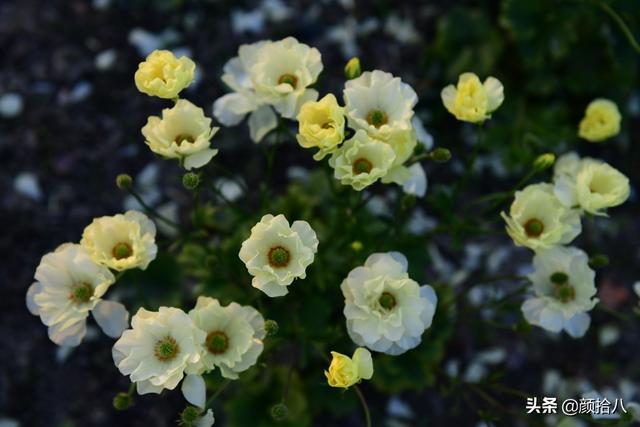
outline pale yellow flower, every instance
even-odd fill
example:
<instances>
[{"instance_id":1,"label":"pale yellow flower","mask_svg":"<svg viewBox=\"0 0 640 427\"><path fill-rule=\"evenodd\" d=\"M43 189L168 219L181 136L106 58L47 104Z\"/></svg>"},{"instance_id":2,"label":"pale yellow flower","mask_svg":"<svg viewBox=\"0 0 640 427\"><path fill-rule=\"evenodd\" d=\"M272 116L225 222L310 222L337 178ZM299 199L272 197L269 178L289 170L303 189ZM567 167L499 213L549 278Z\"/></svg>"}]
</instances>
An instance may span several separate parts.
<instances>
[{"instance_id":1,"label":"pale yellow flower","mask_svg":"<svg viewBox=\"0 0 640 427\"><path fill-rule=\"evenodd\" d=\"M600 142L606 139L614 136L618 134L620 130L621 115L615 103L606 99L596 99L589 104L586 110L585 115L579 125L579 136L591 142Z\"/></svg>"},{"instance_id":2,"label":"pale yellow flower","mask_svg":"<svg viewBox=\"0 0 640 427\"><path fill-rule=\"evenodd\" d=\"M144 61L139 64L138 69L135 74L135 82L139 91L151 96L156 96L161 98L170 99L177 98L180 92L191 84L194 78L195 68L195 63L189 58L185 56L178 58L175 57L172 52L165 50L154 50Z\"/></svg>"},{"instance_id":3,"label":"pale yellow flower","mask_svg":"<svg viewBox=\"0 0 640 427\"><path fill-rule=\"evenodd\" d=\"M297 140L300 145L305 148L310 148L315 147L320 150L313 156L315 160L321 160L328 154L332 153L344 139L344 127L345 123L344 108L339 106L334 94L328 94L320 100L315 102L308 102L303 105L298 116L299 126L299 132L297 136Z\"/></svg>"},{"instance_id":4,"label":"pale yellow flower","mask_svg":"<svg viewBox=\"0 0 640 427\"><path fill-rule=\"evenodd\" d=\"M576 181L575 188L577 201L580 207L587 212L598 215L605 215L603 210L607 208L617 206L625 202L628 198L630 194L630 190L629 179L623 174L606 163L592 160L584 163L576 175Z\"/></svg>"},{"instance_id":5,"label":"pale yellow flower","mask_svg":"<svg viewBox=\"0 0 640 427\"><path fill-rule=\"evenodd\" d=\"M504 99L504 91L502 83L497 79L493 77L488 77L483 84L475 73L464 73L459 76L457 86L449 85L442 90L441 95L443 103L447 110L459 120L475 123L481 123L490 118L492 112L496 110L502 103Z\"/></svg>"},{"instance_id":6,"label":"pale yellow flower","mask_svg":"<svg viewBox=\"0 0 640 427\"><path fill-rule=\"evenodd\" d=\"M360 347L355 350L352 358L337 352L331 352L333 358L328 370L324 372L328 382L331 387L347 388L354 385L363 379L367 380L371 378L373 374L373 366L371 354L367 349Z\"/></svg>"}]
</instances>

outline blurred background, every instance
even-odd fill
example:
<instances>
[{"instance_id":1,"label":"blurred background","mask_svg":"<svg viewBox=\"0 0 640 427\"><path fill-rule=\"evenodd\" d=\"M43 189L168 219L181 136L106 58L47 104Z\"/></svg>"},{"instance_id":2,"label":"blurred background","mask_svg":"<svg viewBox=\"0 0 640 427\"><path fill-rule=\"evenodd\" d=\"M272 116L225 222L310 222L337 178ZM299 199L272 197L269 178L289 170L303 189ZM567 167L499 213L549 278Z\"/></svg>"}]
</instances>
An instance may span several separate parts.
<instances>
[{"instance_id":1,"label":"blurred background","mask_svg":"<svg viewBox=\"0 0 640 427\"><path fill-rule=\"evenodd\" d=\"M557 418L523 417L525 396L558 396L593 390L639 401L640 371L635 352L640 339L634 282L640 280L640 206L636 192L640 173L640 54L611 14L597 2L576 0L398 1L317 0L313 1L135 0L4 0L0 2L0 221L4 227L0 235L0 426L169 426L184 406L180 392L140 397L132 411L114 412L111 399L129 386L111 362L111 339L94 332L74 351L61 350L48 340L45 327L25 309L24 297L41 256L63 242L76 241L92 218L136 207L136 201L114 186L118 173L129 172L145 201L169 216L183 219L191 197L180 185L178 165L158 159L144 145L140 131L148 116L167 106L162 101L138 93L132 79L138 63L155 48L167 48L195 59L198 67L197 80L184 95L211 115L212 102L227 91L220 79L222 67L242 43L293 36L321 51L325 69L317 86L321 93L341 91L345 60L359 55L364 69L383 69L401 77L415 88L420 100L416 110L437 146L450 148L454 159L446 165L427 165L430 189L407 223L418 235L446 222L448 209L466 200L448 201L446 188L462 174L475 131L449 115L440 102L439 91L465 71L499 78L505 85L506 101L490 122L467 198L510 189L527 171L534 157L548 151L560 154L572 150L606 160L630 178L633 192L627 204L613 210L608 221L587 221L579 245L590 254L604 253L611 259L608 266L598 270L599 308L594 310L591 330L581 341L527 329L518 317L521 300L505 300L509 284L494 280L485 287L464 288L486 277L524 271L531 260L528 251L514 248L497 217L492 237L436 236L416 250L429 260L420 268L429 282L464 290L468 298L431 347L404 372L380 371L391 387L367 387L376 426L557 425ZM220 150L217 160L253 187L260 182L262 154L249 139L245 123L231 131L223 129L213 140ZM597 96L615 100L623 115L621 135L600 145L577 139L577 125L588 103ZM356 400L341 408L323 407L316 396L306 394L304 408L313 415L290 425L364 426ZM293 144L277 156L274 179L276 192L315 164L308 154ZM266 414L256 410L252 421L233 412L253 412L248 402L216 411L217 425L251 426ZM634 37L640 38L640 1L618 0L605 2L623 18ZM169 263L146 274L148 282L179 282ZM238 399L244 392L238 387L227 399ZM237 190L220 182L230 198Z\"/></svg>"}]
</instances>

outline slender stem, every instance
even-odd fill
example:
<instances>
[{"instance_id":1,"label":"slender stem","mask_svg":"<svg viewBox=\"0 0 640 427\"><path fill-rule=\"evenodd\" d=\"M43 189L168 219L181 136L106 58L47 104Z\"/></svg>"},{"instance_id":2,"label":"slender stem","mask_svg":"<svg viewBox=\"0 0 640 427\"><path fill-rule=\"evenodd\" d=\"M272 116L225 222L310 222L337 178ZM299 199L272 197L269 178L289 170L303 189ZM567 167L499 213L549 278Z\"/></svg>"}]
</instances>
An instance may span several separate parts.
<instances>
[{"instance_id":1,"label":"slender stem","mask_svg":"<svg viewBox=\"0 0 640 427\"><path fill-rule=\"evenodd\" d=\"M214 394L209 397L206 402L204 408L205 410L210 407L216 398L228 387L231 382L231 380L226 380L218 389Z\"/></svg>"},{"instance_id":2,"label":"slender stem","mask_svg":"<svg viewBox=\"0 0 640 427\"><path fill-rule=\"evenodd\" d=\"M133 381L130 385L128 392L129 395L131 396L133 393L136 387L136 383L133 383Z\"/></svg>"},{"instance_id":3,"label":"slender stem","mask_svg":"<svg viewBox=\"0 0 640 427\"><path fill-rule=\"evenodd\" d=\"M368 406L365 398L360 389L358 385L354 385L353 388L357 395L362 405L365 416L366 424L367 427L371 427L372 426L371 422L371 418Z\"/></svg>"},{"instance_id":4,"label":"slender stem","mask_svg":"<svg viewBox=\"0 0 640 427\"><path fill-rule=\"evenodd\" d=\"M142 198L133 188L129 187L127 190L138 202L142 206L145 211L155 218L179 230L180 230L180 226L173 221L160 214L154 209L145 202Z\"/></svg>"},{"instance_id":5,"label":"slender stem","mask_svg":"<svg viewBox=\"0 0 640 427\"><path fill-rule=\"evenodd\" d=\"M634 50L638 53L640 53L640 45L636 39L630 29L622 18L610 5L603 1L597 1L596 4L612 18L626 37Z\"/></svg>"}]
</instances>

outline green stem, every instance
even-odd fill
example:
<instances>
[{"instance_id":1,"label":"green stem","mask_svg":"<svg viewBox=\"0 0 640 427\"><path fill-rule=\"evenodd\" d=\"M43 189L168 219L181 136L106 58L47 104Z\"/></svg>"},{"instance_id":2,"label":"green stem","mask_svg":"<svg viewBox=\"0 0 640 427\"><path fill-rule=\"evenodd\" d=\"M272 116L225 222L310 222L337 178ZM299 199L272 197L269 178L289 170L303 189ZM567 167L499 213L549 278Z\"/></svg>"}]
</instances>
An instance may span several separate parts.
<instances>
[{"instance_id":1,"label":"green stem","mask_svg":"<svg viewBox=\"0 0 640 427\"><path fill-rule=\"evenodd\" d=\"M176 223L171 220L160 214L154 209L145 202L142 198L133 188L129 187L127 190L136 200L143 208L148 214L161 221L168 225L172 226L178 230L180 230L180 226Z\"/></svg>"},{"instance_id":2,"label":"green stem","mask_svg":"<svg viewBox=\"0 0 640 427\"><path fill-rule=\"evenodd\" d=\"M638 53L640 53L640 45L627 25L620 15L613 9L612 9L610 5L603 1L596 1L595 3L613 19L626 37L634 50Z\"/></svg>"},{"instance_id":3,"label":"green stem","mask_svg":"<svg viewBox=\"0 0 640 427\"><path fill-rule=\"evenodd\" d=\"M136 383L131 383L130 388L129 386L128 394L131 396L133 393L136 387Z\"/></svg>"},{"instance_id":4,"label":"green stem","mask_svg":"<svg viewBox=\"0 0 640 427\"><path fill-rule=\"evenodd\" d=\"M210 407L216 398L230 385L231 381L232 380L226 380L218 389L214 394L209 397L206 402L204 408L205 410Z\"/></svg>"},{"instance_id":5,"label":"green stem","mask_svg":"<svg viewBox=\"0 0 640 427\"><path fill-rule=\"evenodd\" d=\"M368 406L365 398L360 389L358 385L354 385L353 388L357 395L362 405L365 416L366 424L367 427L371 427L372 426L371 422L371 418Z\"/></svg>"}]
</instances>

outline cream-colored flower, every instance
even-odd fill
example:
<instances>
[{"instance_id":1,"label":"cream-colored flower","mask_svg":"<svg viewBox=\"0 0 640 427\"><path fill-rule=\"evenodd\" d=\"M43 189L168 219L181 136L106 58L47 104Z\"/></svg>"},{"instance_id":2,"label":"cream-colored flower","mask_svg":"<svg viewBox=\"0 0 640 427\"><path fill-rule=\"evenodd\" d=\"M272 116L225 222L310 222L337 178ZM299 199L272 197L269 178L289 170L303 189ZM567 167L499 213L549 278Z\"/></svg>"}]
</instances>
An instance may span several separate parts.
<instances>
[{"instance_id":1,"label":"cream-colored flower","mask_svg":"<svg viewBox=\"0 0 640 427\"><path fill-rule=\"evenodd\" d=\"M148 95L168 99L177 98L179 93L193 82L195 70L195 63L189 58L185 56L178 58L175 57L172 52L165 50L154 50L144 61L139 64L138 69L135 74L135 82L138 90Z\"/></svg>"},{"instance_id":2,"label":"cream-colored flower","mask_svg":"<svg viewBox=\"0 0 640 427\"><path fill-rule=\"evenodd\" d=\"M39 316L44 324L49 327L49 337L55 343L62 346L77 346L82 340L86 332L86 319L91 311L99 325L108 336L118 337L126 325L128 314L121 304L102 300L103 295L115 281L113 274L105 267L94 262L86 251L80 245L67 243L60 246L54 251L43 256L35 274L35 282L28 288L26 299L27 306L31 313Z\"/></svg>"},{"instance_id":3,"label":"cream-colored flower","mask_svg":"<svg viewBox=\"0 0 640 427\"><path fill-rule=\"evenodd\" d=\"M600 142L616 135L620 132L621 115L616 104L610 100L604 99L596 99L591 102L586 109L585 114L579 125L579 136L591 142Z\"/></svg>"},{"instance_id":4,"label":"cream-colored flower","mask_svg":"<svg viewBox=\"0 0 640 427\"><path fill-rule=\"evenodd\" d=\"M553 185L544 183L530 185L515 194L515 199L510 208L510 217L503 212L502 216L506 223L507 232L518 246L524 246L536 251L550 248L556 245L569 244L581 231L580 210L565 207L555 195Z\"/></svg>"},{"instance_id":5,"label":"cream-colored flower","mask_svg":"<svg viewBox=\"0 0 640 427\"><path fill-rule=\"evenodd\" d=\"M352 138L346 141L334 152L329 160L329 164L334 170L334 176L344 185L351 185L355 190L359 191L372 184L387 174L395 161L395 155L394 151L389 144L369 137L363 130L358 130Z\"/></svg>"},{"instance_id":6,"label":"cream-colored flower","mask_svg":"<svg viewBox=\"0 0 640 427\"><path fill-rule=\"evenodd\" d=\"M340 353L331 351L332 359L328 371L324 372L328 382L331 387L347 388L357 383L363 379L367 380L372 378L373 372L373 366L371 354L366 348L360 347L355 350L352 358Z\"/></svg>"},{"instance_id":7,"label":"cream-colored flower","mask_svg":"<svg viewBox=\"0 0 640 427\"><path fill-rule=\"evenodd\" d=\"M598 161L589 161L583 163L576 176L576 195L577 201L581 208L590 213L598 215L607 215L602 211L607 208L617 206L625 202L628 198L630 194L630 190L629 179L620 172L606 163Z\"/></svg>"},{"instance_id":8,"label":"cream-colored flower","mask_svg":"<svg viewBox=\"0 0 640 427\"><path fill-rule=\"evenodd\" d=\"M432 287L428 285L420 286L407 275L408 264L405 256L397 252L371 254L363 266L355 268L341 284L341 289L345 299L344 313L349 335L357 345L366 347L372 350L393 355L404 353L420 344L423 332L431 325L437 302L437 297Z\"/></svg>"},{"instance_id":9,"label":"cream-colored flower","mask_svg":"<svg viewBox=\"0 0 640 427\"><path fill-rule=\"evenodd\" d=\"M313 156L315 160L322 160L326 155L331 153L343 142L345 121L344 114L344 108L339 106L334 94L329 94L318 101L305 103L302 107L298 116L299 128L297 139L298 143L305 148L317 148L320 150Z\"/></svg>"},{"instance_id":10,"label":"cream-colored flower","mask_svg":"<svg viewBox=\"0 0 640 427\"><path fill-rule=\"evenodd\" d=\"M416 130L412 127L410 130L393 132L386 142L394 151L395 158L389 170L380 180L384 183L395 183L403 187L403 191L408 194L412 194L421 197L425 195L427 184L426 174L420 163L415 163L407 167L405 163L411 156L417 144Z\"/></svg>"},{"instance_id":11,"label":"cream-colored flower","mask_svg":"<svg viewBox=\"0 0 640 427\"><path fill-rule=\"evenodd\" d=\"M345 109L349 124L352 128L364 130L369 136L386 141L397 131L408 131L412 129L411 121L414 114L413 109L417 102L417 96L414 90L407 84L403 82L400 78L379 70L375 70L371 72L365 72L359 77L346 82L344 91Z\"/></svg>"},{"instance_id":12,"label":"cream-colored flower","mask_svg":"<svg viewBox=\"0 0 640 427\"><path fill-rule=\"evenodd\" d=\"M129 376L131 381L136 383L138 394L155 393L159 394L163 389L173 390L183 378L186 370L192 367L200 361L201 355L201 349L204 344L206 333L197 328L189 316L178 308L160 307L159 311L149 311L141 307L133 317L131 329L125 330L120 339L113 345L112 354L115 364L123 375Z\"/></svg>"},{"instance_id":13,"label":"cream-colored flower","mask_svg":"<svg viewBox=\"0 0 640 427\"><path fill-rule=\"evenodd\" d=\"M524 302L522 309L524 315L528 322L553 332L558 332L564 329L574 338L583 336L591 323L588 313L597 303L594 271L588 266L588 256L582 251L573 247L563 247L557 246L547 250L541 251L534 256L533 262L534 270L528 277L532 282L535 295Z\"/></svg>"},{"instance_id":14,"label":"cream-colored flower","mask_svg":"<svg viewBox=\"0 0 640 427\"><path fill-rule=\"evenodd\" d=\"M263 339L265 335L263 316L255 309L249 306L241 306L236 303L232 303L227 306L222 306L217 299L202 296L198 298L196 306L189 313L196 326L207 334L201 352L202 356L194 372L198 374L210 371L215 367L219 367L223 376L232 379L237 379L239 373L246 370L255 364L263 349Z\"/></svg>"},{"instance_id":15,"label":"cream-colored flower","mask_svg":"<svg viewBox=\"0 0 640 427\"><path fill-rule=\"evenodd\" d=\"M211 126L211 119L206 117L203 110L186 100L181 99L171 108L163 109L162 118L155 116L150 116L146 124L142 129L145 141L152 151L166 158L177 158L183 160L184 167L188 170L204 166L217 154L218 150L210 148L210 140L219 128Z\"/></svg>"},{"instance_id":16,"label":"cream-colored flower","mask_svg":"<svg viewBox=\"0 0 640 427\"><path fill-rule=\"evenodd\" d=\"M299 42L292 36L278 41L262 41L252 44L240 46L237 57L232 58L225 66L222 79L234 92L217 99L214 104L214 116L225 126L237 125L247 113L251 113L249 120L250 133L253 140L257 143L271 130L277 126L277 119L271 107L285 118L295 118L305 102L317 100L318 91L307 88L315 82L323 68L320 52L316 49Z\"/></svg>"},{"instance_id":17,"label":"cream-colored flower","mask_svg":"<svg viewBox=\"0 0 640 427\"><path fill-rule=\"evenodd\" d=\"M488 77L483 84L476 74L467 72L460 75L458 81L457 86L451 85L444 88L441 93L441 98L446 109L459 120L475 123L481 123L490 118L492 113L501 105L504 99L504 89L502 83L497 79L493 77Z\"/></svg>"},{"instance_id":18,"label":"cream-colored flower","mask_svg":"<svg viewBox=\"0 0 640 427\"><path fill-rule=\"evenodd\" d=\"M85 228L80 243L96 262L118 271L134 268L146 269L150 262L155 259L157 251L155 240L156 229L154 223L143 213L136 211L128 211L124 214L95 218L92 223Z\"/></svg>"},{"instance_id":19,"label":"cream-colored flower","mask_svg":"<svg viewBox=\"0 0 640 427\"><path fill-rule=\"evenodd\" d=\"M281 214L275 217L269 214L263 216L260 222L252 228L250 237L243 242L239 255L240 259L244 262L249 272L253 277L252 286L262 291L270 297L282 296L288 294L288 286L297 278L306 278L306 268L314 261L314 255L317 251L318 240L314 231L306 221L296 221L290 226L288 220Z\"/></svg>"}]
</instances>

